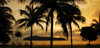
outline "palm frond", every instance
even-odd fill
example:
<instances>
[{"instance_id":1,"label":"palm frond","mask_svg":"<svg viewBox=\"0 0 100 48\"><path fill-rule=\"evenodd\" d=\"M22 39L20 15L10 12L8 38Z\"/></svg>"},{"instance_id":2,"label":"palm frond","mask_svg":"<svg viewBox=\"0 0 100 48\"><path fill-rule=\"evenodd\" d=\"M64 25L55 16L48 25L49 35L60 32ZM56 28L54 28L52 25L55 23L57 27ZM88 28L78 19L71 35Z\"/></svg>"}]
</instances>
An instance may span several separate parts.
<instances>
[{"instance_id":1,"label":"palm frond","mask_svg":"<svg viewBox=\"0 0 100 48\"><path fill-rule=\"evenodd\" d=\"M62 23L61 26L63 30L63 34L67 37L67 41L69 36L68 34L68 30L66 24L67 23Z\"/></svg>"},{"instance_id":2,"label":"palm frond","mask_svg":"<svg viewBox=\"0 0 100 48\"><path fill-rule=\"evenodd\" d=\"M0 12L10 12L11 14L12 10L8 7L0 7Z\"/></svg>"},{"instance_id":3,"label":"palm frond","mask_svg":"<svg viewBox=\"0 0 100 48\"><path fill-rule=\"evenodd\" d=\"M16 21L16 25L21 24L21 23L29 21L29 19L27 18L22 18L24 19L20 19Z\"/></svg>"},{"instance_id":4,"label":"palm frond","mask_svg":"<svg viewBox=\"0 0 100 48\"><path fill-rule=\"evenodd\" d=\"M30 16L28 12L24 10L18 10L20 11L20 15L24 15L23 14L29 17L30 19Z\"/></svg>"},{"instance_id":5,"label":"palm frond","mask_svg":"<svg viewBox=\"0 0 100 48\"><path fill-rule=\"evenodd\" d=\"M86 18L82 16L74 16L74 19L78 21L81 21L83 24L85 22Z\"/></svg>"},{"instance_id":6,"label":"palm frond","mask_svg":"<svg viewBox=\"0 0 100 48\"><path fill-rule=\"evenodd\" d=\"M33 10L27 5L26 4L26 8L24 9L26 9L30 12Z\"/></svg>"},{"instance_id":7,"label":"palm frond","mask_svg":"<svg viewBox=\"0 0 100 48\"><path fill-rule=\"evenodd\" d=\"M96 26L96 24L92 23L91 26Z\"/></svg>"},{"instance_id":8,"label":"palm frond","mask_svg":"<svg viewBox=\"0 0 100 48\"><path fill-rule=\"evenodd\" d=\"M0 0L0 6L3 6L8 3L4 0Z\"/></svg>"},{"instance_id":9,"label":"palm frond","mask_svg":"<svg viewBox=\"0 0 100 48\"><path fill-rule=\"evenodd\" d=\"M80 30L80 28L77 22L73 20L73 22Z\"/></svg>"},{"instance_id":10,"label":"palm frond","mask_svg":"<svg viewBox=\"0 0 100 48\"><path fill-rule=\"evenodd\" d=\"M18 0L19 3L26 3L27 0Z\"/></svg>"},{"instance_id":11,"label":"palm frond","mask_svg":"<svg viewBox=\"0 0 100 48\"><path fill-rule=\"evenodd\" d=\"M37 22L46 23L46 21L40 20L35 21Z\"/></svg>"},{"instance_id":12,"label":"palm frond","mask_svg":"<svg viewBox=\"0 0 100 48\"><path fill-rule=\"evenodd\" d=\"M35 21L36 20L32 20L28 21L28 22L26 26L26 28L31 27L29 26L34 25Z\"/></svg>"},{"instance_id":13,"label":"palm frond","mask_svg":"<svg viewBox=\"0 0 100 48\"><path fill-rule=\"evenodd\" d=\"M43 26L39 23L37 22L36 21L37 25L39 25L42 29L43 30L44 30Z\"/></svg>"},{"instance_id":14,"label":"palm frond","mask_svg":"<svg viewBox=\"0 0 100 48\"><path fill-rule=\"evenodd\" d=\"M7 33L12 35L13 37L13 31L9 31L11 30L7 31Z\"/></svg>"},{"instance_id":15,"label":"palm frond","mask_svg":"<svg viewBox=\"0 0 100 48\"><path fill-rule=\"evenodd\" d=\"M46 25L46 31L47 33L49 23L51 23L50 19L51 15L52 12L50 11L46 19L47 20Z\"/></svg>"},{"instance_id":16,"label":"palm frond","mask_svg":"<svg viewBox=\"0 0 100 48\"><path fill-rule=\"evenodd\" d=\"M3 13L3 17L4 15L7 19L14 20L15 20L14 16L8 13Z\"/></svg>"},{"instance_id":17,"label":"palm frond","mask_svg":"<svg viewBox=\"0 0 100 48\"><path fill-rule=\"evenodd\" d=\"M98 24L100 23L95 19L92 20Z\"/></svg>"},{"instance_id":18,"label":"palm frond","mask_svg":"<svg viewBox=\"0 0 100 48\"><path fill-rule=\"evenodd\" d=\"M42 15L48 7L48 6L42 5L42 7L41 5L35 13L34 16Z\"/></svg>"},{"instance_id":19,"label":"palm frond","mask_svg":"<svg viewBox=\"0 0 100 48\"><path fill-rule=\"evenodd\" d=\"M18 26L17 30L18 29L25 27L27 23L24 23L19 26Z\"/></svg>"}]
</instances>

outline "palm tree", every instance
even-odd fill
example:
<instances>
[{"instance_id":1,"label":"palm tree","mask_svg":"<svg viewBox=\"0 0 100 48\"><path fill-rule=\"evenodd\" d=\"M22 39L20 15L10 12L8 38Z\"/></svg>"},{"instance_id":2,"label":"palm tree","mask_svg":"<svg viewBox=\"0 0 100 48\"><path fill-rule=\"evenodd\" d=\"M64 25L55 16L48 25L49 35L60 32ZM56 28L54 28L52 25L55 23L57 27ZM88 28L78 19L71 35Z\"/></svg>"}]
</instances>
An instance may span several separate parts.
<instances>
[{"instance_id":1,"label":"palm tree","mask_svg":"<svg viewBox=\"0 0 100 48\"><path fill-rule=\"evenodd\" d=\"M95 28L98 32L98 35L100 35L100 23L95 19L92 20L97 23L92 23L92 25L91 26Z\"/></svg>"},{"instance_id":2,"label":"palm tree","mask_svg":"<svg viewBox=\"0 0 100 48\"><path fill-rule=\"evenodd\" d=\"M20 37L22 37L22 33L19 31L18 30L15 34L15 35L17 38L17 45L18 43L18 37L22 38Z\"/></svg>"},{"instance_id":3,"label":"palm tree","mask_svg":"<svg viewBox=\"0 0 100 48\"><path fill-rule=\"evenodd\" d=\"M29 27L30 25L31 27L31 35L30 44L30 48L32 48L32 32L33 26L35 23L41 27L42 29L43 30L44 30L42 24L41 26L40 22L44 22L45 24L45 21L41 20L41 18L45 17L41 15L35 16L34 17L35 13L35 12L37 8L33 9L33 4L32 7L30 7L26 5L26 10L20 10L20 14L23 15L23 14L27 16L29 18L25 18L17 20L16 24L22 23L24 24L22 24L17 28L21 28L25 26L27 26L25 28Z\"/></svg>"},{"instance_id":4,"label":"palm tree","mask_svg":"<svg viewBox=\"0 0 100 48\"><path fill-rule=\"evenodd\" d=\"M77 21L82 21L82 22L85 22L85 18L83 16L81 16L81 11L77 7L74 7L74 6L68 6L70 8L68 9L70 12L66 13L66 14L62 13L62 12L59 12L58 16L57 16L57 22L55 22L61 24L61 25L64 31L63 32L65 36L67 36L67 39L68 39L68 30L67 30L67 26L69 27L70 30L70 36L71 36L71 48L72 48L72 27L71 27L71 22L73 22L75 25L78 26L79 29L80 29L78 23L76 22L76 19ZM66 25L68 25L66 26ZM66 6L67 7L67 6ZM67 15L66 15L67 14Z\"/></svg>"}]
</instances>

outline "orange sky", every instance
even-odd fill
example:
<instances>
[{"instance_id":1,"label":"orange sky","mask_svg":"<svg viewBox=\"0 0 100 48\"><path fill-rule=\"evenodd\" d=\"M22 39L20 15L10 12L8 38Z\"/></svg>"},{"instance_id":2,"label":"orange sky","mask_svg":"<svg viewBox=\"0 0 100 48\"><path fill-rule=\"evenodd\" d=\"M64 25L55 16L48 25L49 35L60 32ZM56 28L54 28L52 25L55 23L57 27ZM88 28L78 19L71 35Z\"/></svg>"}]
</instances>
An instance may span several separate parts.
<instances>
[{"instance_id":1,"label":"orange sky","mask_svg":"<svg viewBox=\"0 0 100 48\"><path fill-rule=\"evenodd\" d=\"M100 19L98 18L100 11L100 0L87 0L87 4L78 4L79 7L82 13L82 14L86 19L86 23L83 23L83 24L79 22L78 21L80 28L84 26L90 26L91 24L92 22L93 24L92 20L94 19L98 19L96 20ZM20 16L19 13L19 9L23 9L24 11L25 7L25 4L20 4L15 1L11 1L11 2L7 4L9 5L5 5L9 7L13 10L13 13L12 13L15 18L15 19L19 19L24 18L24 16ZM45 31L41 31L43 30L38 26L35 25L33 28L34 28L33 31L33 35L44 36L50 36L50 28L49 26L48 33L45 33ZM54 33L55 37L56 35L63 36L62 29L60 25L54 25ZM30 31L31 31L29 27L27 30L25 30L23 29L25 28L19 30L24 34L22 35L24 36L23 39L25 37L30 35ZM73 38L79 38L80 41L81 39L81 38L79 34L81 33L77 31L78 32L73 32ZM78 28L74 25L72 23L72 30L78 30ZM15 26L14 25L14 24L12 25L14 29L15 32L17 27ZM45 24L42 24L44 27L45 29ZM13 40L16 38L11 39ZM76 40L78 39L73 39ZM54 21L56 21L55 19ZM22 40L21 38L20 40ZM55 14L56 16L56 13Z\"/></svg>"}]
</instances>

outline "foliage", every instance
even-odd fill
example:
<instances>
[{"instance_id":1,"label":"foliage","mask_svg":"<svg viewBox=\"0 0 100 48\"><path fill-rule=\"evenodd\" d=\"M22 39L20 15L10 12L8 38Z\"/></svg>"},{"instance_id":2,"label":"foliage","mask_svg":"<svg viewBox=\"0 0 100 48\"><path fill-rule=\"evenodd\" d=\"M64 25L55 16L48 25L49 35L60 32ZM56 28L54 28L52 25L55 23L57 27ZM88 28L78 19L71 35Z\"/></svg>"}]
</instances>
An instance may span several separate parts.
<instances>
[{"instance_id":1,"label":"foliage","mask_svg":"<svg viewBox=\"0 0 100 48\"><path fill-rule=\"evenodd\" d=\"M9 20L14 20L16 19L12 16L14 15L9 14L13 11L8 7L4 7L5 3L6 4L8 3L4 0L0 0L0 42L3 43L7 43L11 40L10 39L9 35L14 35L11 33L13 33L11 25L13 23Z\"/></svg>"},{"instance_id":2,"label":"foliage","mask_svg":"<svg viewBox=\"0 0 100 48\"><path fill-rule=\"evenodd\" d=\"M45 17L40 15L39 16L34 16L35 12L37 8L33 9L33 6L32 7L29 7L28 5L26 5L26 10L19 10L20 11L20 15L23 15L23 14L29 18L23 18L23 19L20 19L16 21L16 23L18 25L18 24L21 24L21 25L18 27L18 29L23 27L26 26L25 28L29 27L29 26L34 25L35 23L38 25L43 29L43 26L40 24L40 22L46 22L41 19L42 17ZM22 23L22 24L21 23Z\"/></svg>"},{"instance_id":3,"label":"foliage","mask_svg":"<svg viewBox=\"0 0 100 48\"><path fill-rule=\"evenodd\" d=\"M15 34L16 37L22 37L22 33L19 31L18 30Z\"/></svg>"},{"instance_id":4,"label":"foliage","mask_svg":"<svg viewBox=\"0 0 100 48\"><path fill-rule=\"evenodd\" d=\"M97 38L98 33L94 28L90 27L83 27L81 30L81 34L80 34L82 37L83 38L90 41L95 41Z\"/></svg>"},{"instance_id":5,"label":"foliage","mask_svg":"<svg viewBox=\"0 0 100 48\"><path fill-rule=\"evenodd\" d=\"M95 28L98 32L98 35L100 35L100 24L96 19L92 20L97 23L92 23L92 25L91 26Z\"/></svg>"}]
</instances>

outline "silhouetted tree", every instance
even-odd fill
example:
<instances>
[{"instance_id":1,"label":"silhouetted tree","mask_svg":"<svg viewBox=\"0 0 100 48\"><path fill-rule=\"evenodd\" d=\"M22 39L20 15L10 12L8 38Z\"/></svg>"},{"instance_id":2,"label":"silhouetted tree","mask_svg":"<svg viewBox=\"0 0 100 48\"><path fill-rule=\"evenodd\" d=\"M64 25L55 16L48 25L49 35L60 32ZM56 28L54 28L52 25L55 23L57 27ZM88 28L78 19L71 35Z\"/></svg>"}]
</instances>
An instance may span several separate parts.
<instances>
[{"instance_id":1,"label":"silhouetted tree","mask_svg":"<svg viewBox=\"0 0 100 48\"><path fill-rule=\"evenodd\" d=\"M22 33L20 31L16 31L15 36L16 38L17 36L17 45L18 43L18 37L22 38L20 37L22 37Z\"/></svg>"},{"instance_id":2,"label":"silhouetted tree","mask_svg":"<svg viewBox=\"0 0 100 48\"><path fill-rule=\"evenodd\" d=\"M62 29L63 28L64 31L63 32L65 34L65 36L67 36L67 39L68 39L68 30L67 30L67 26L69 27L70 30L70 35L71 35L71 46L72 46L72 27L71 27L71 22L73 22L75 25L78 26L78 28L80 29L78 23L76 21L81 21L81 22L85 22L85 17L81 16L81 11L76 6L68 5L64 7L67 8L66 11L69 11L69 12L65 12L65 13L59 12L58 16L57 16L57 22L55 22L61 24ZM68 25L66 26L66 25ZM68 7L68 8L67 7Z\"/></svg>"},{"instance_id":3,"label":"silhouetted tree","mask_svg":"<svg viewBox=\"0 0 100 48\"><path fill-rule=\"evenodd\" d=\"M79 35L81 35L83 39L89 40L89 44L90 46L90 41L95 41L97 38L98 33L94 28L90 27L86 26L88 27L82 27L81 32L81 34Z\"/></svg>"},{"instance_id":4,"label":"silhouetted tree","mask_svg":"<svg viewBox=\"0 0 100 48\"><path fill-rule=\"evenodd\" d=\"M44 23L46 22L41 19L41 18L45 17L41 15L34 16L35 14L35 12L37 8L33 9L33 4L32 7L28 7L30 6L26 5L26 10L20 10L20 14L23 15L23 14L27 16L29 18L25 18L17 20L16 24L18 24L23 23L17 28L21 28L25 26L25 28L32 26L31 27L31 34L30 43L30 47L32 48L32 35L33 33L32 32L33 26L35 23L41 27L42 29L43 30L44 30L42 24L41 26L40 22Z\"/></svg>"},{"instance_id":5,"label":"silhouetted tree","mask_svg":"<svg viewBox=\"0 0 100 48\"><path fill-rule=\"evenodd\" d=\"M2 36L0 40L3 40L1 41L0 42L4 43L2 44L4 45L10 41L9 33L11 36L13 32L12 29L11 24L13 23L9 20L14 20L16 19L12 16L14 15L9 14L11 13L11 9L8 7L0 7L0 27L2 27L2 32L1 33L2 35L0 36ZM5 46L3 47L5 48ZM7 39L8 39L8 40L7 41Z\"/></svg>"}]
</instances>

